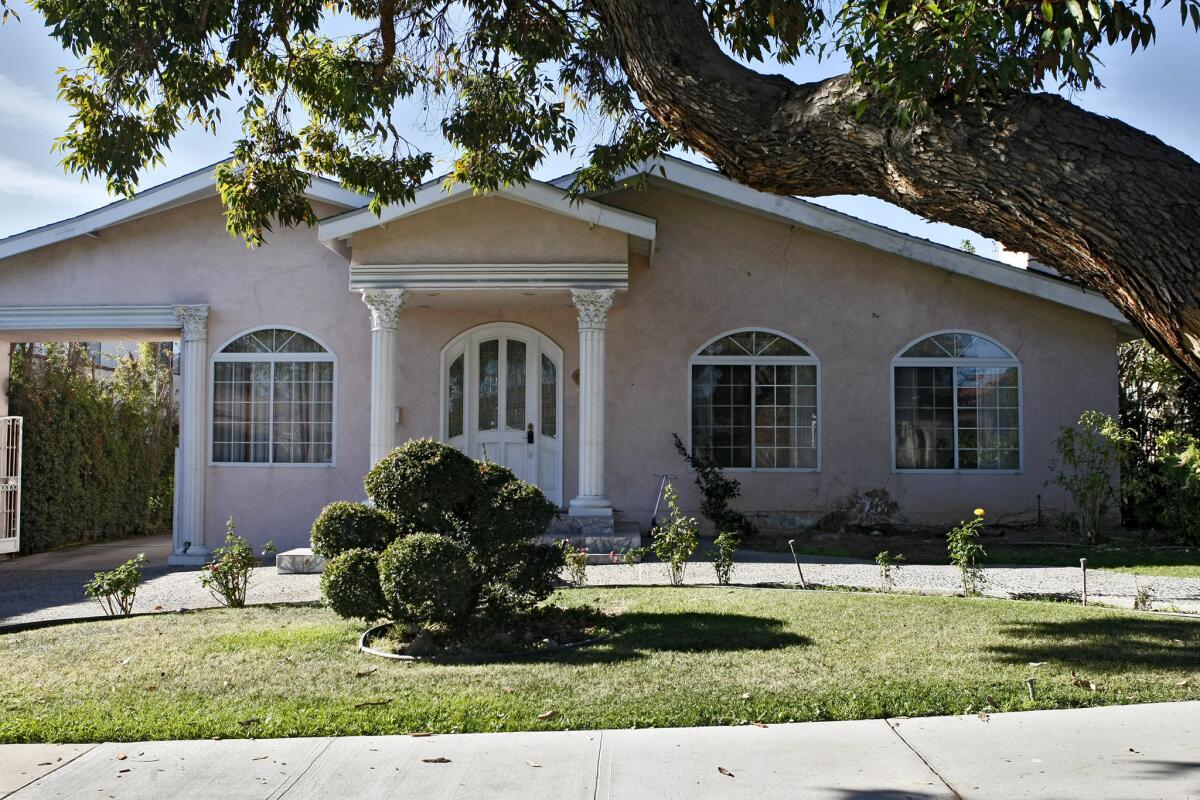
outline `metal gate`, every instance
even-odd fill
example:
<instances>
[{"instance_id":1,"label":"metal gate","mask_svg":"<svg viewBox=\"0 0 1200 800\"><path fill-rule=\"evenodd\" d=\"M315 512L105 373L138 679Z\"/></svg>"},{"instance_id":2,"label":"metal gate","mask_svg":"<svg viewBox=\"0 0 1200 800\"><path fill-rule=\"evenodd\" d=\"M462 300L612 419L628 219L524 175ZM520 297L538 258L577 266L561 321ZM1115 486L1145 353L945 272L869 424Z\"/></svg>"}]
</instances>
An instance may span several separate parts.
<instances>
[{"instance_id":1,"label":"metal gate","mask_svg":"<svg viewBox=\"0 0 1200 800\"><path fill-rule=\"evenodd\" d=\"M18 552L20 545L20 514L23 423L22 417L0 417L0 554Z\"/></svg>"}]
</instances>

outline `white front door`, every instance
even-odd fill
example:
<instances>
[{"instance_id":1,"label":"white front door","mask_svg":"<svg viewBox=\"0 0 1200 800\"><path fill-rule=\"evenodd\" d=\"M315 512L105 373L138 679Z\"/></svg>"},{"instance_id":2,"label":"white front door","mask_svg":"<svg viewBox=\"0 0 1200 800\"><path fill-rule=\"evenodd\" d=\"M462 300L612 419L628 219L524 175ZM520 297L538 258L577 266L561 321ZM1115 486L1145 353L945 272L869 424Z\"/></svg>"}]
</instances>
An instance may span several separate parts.
<instances>
[{"instance_id":1,"label":"white front door","mask_svg":"<svg viewBox=\"0 0 1200 800\"><path fill-rule=\"evenodd\" d=\"M545 336L525 326L501 323L478 327L459 336L442 353L442 439L475 458L493 461L509 467L519 478L539 486L553 503L562 505L562 350Z\"/></svg>"}]
</instances>

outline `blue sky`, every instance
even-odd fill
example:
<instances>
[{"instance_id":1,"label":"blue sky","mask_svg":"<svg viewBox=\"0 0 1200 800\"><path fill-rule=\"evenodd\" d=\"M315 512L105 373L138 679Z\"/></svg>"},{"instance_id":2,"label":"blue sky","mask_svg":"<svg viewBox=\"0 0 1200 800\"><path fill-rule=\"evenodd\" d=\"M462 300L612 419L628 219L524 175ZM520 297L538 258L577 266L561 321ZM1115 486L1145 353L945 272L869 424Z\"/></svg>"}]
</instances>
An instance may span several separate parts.
<instances>
[{"instance_id":1,"label":"blue sky","mask_svg":"<svg viewBox=\"0 0 1200 800\"><path fill-rule=\"evenodd\" d=\"M66 125L68 109L56 99L57 67L76 64L46 32L38 15L17 2L22 21L0 27L0 237L72 216L110 201L102 183L82 183L77 176L65 174L50 146ZM1158 44L1131 57L1125 45L1103 53L1106 65L1100 73L1106 88L1081 93L1073 99L1091 111L1112 116L1151 133L1200 160L1200 84L1196 82L1200 36L1178 26L1174 5L1161 14ZM818 200L832 207L893 228L955 246L965 238L972 239L981 255L993 255L993 245L968 231L926 221L889 204L866 197L840 196ZM189 130L176 141L163 166L146 173L141 185L145 188L225 158L237 133L237 116L232 107L226 115L227 123L216 136ZM804 63L781 70L796 80L813 80L840 72L837 63ZM546 161L536 177L549 178L568 172L578 163L565 154ZM451 155L445 144L427 131L417 131L412 138L430 148L440 159L439 172Z\"/></svg>"}]
</instances>

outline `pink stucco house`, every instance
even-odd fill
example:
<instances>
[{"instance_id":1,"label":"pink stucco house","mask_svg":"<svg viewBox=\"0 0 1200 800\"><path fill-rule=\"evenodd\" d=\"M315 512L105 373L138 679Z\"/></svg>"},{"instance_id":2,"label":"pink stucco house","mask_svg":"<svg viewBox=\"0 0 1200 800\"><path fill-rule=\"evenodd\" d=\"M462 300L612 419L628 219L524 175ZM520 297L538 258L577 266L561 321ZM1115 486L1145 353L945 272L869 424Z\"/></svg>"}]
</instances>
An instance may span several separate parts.
<instances>
[{"instance_id":1,"label":"pink stucco house","mask_svg":"<svg viewBox=\"0 0 1200 800\"><path fill-rule=\"evenodd\" d=\"M1049 484L1052 439L1086 409L1116 411L1116 346L1130 328L1105 298L1043 272L1014 267L888 230L804 201L756 192L697 165L673 159L650 170L648 184L573 202L564 191L571 177L481 195L432 183L409 204L371 213L366 199L319 178L309 188L320 225L276 232L256 251L228 235L208 169L90 213L0 241L0 340L132 338L181 340L181 427L173 560L193 564L218 542L229 515L253 542L304 545L314 516L330 500L362 498L362 477L373 461L407 438L430 436L510 466L562 507L563 525L595 534L647 525L658 491L657 473L673 473L688 508L699 506L693 483L671 444L673 432L735 474L744 487L738 505L761 525L801 526L853 493L883 488L912 522L952 522L982 504L993 518L1063 507L1061 492Z\"/></svg>"}]
</instances>

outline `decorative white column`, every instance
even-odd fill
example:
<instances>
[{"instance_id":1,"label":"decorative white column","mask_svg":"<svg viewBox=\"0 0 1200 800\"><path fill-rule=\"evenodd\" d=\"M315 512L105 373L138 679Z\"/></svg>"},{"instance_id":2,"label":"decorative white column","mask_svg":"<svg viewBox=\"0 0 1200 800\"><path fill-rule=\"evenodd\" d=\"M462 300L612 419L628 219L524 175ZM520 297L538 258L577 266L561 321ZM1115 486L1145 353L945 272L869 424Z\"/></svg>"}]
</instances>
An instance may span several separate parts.
<instances>
[{"instance_id":1,"label":"decorative white column","mask_svg":"<svg viewBox=\"0 0 1200 800\"><path fill-rule=\"evenodd\" d=\"M613 301L614 289L572 289L572 301L578 311L580 376L578 479L578 496L569 502L569 515L575 517L612 517L612 502L604 495L605 421L605 336L607 315Z\"/></svg>"},{"instance_id":2,"label":"decorative white column","mask_svg":"<svg viewBox=\"0 0 1200 800\"><path fill-rule=\"evenodd\" d=\"M396 400L396 362L395 341L398 318L405 301L404 290L362 290L362 300L370 308L372 341L370 403L370 442L369 446L370 462L372 466L391 451L396 445Z\"/></svg>"},{"instance_id":3,"label":"decorative white column","mask_svg":"<svg viewBox=\"0 0 1200 800\"><path fill-rule=\"evenodd\" d=\"M182 328L180 351L180 402L179 441L175 491L175 515L171 564L199 564L205 561L211 549L205 538L204 523L206 455L206 404L208 323L209 307L205 305L176 305L175 314Z\"/></svg>"}]
</instances>

